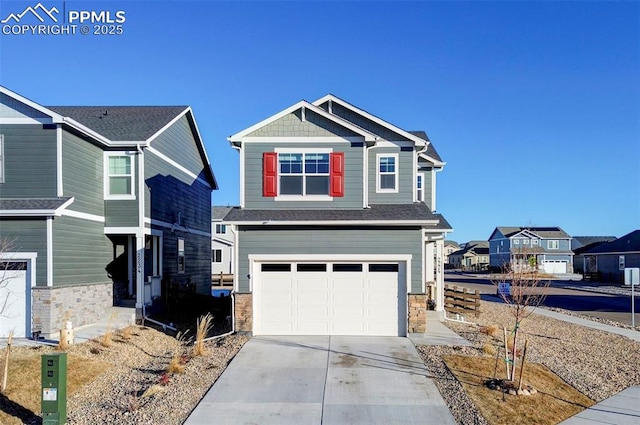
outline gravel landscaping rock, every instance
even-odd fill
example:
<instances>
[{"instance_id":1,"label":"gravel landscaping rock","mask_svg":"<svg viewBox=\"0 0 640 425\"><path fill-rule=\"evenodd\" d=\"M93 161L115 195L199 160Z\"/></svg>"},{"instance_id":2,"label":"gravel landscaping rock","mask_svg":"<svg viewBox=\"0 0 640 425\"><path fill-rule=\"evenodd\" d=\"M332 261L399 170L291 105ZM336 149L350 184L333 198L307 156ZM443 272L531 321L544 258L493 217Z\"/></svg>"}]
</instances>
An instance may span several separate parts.
<instances>
[{"instance_id":1,"label":"gravel landscaping rock","mask_svg":"<svg viewBox=\"0 0 640 425\"><path fill-rule=\"evenodd\" d=\"M565 322L539 315L534 313L523 321L519 338L520 342L529 339L529 349L527 355L527 361L543 364L575 388L598 403L630 386L640 385L640 344L625 337ZM487 342L498 343L493 338L480 332L480 327L492 325L505 326L509 329L513 326L513 318L508 307L503 304L481 301L481 313L472 325L448 321L444 323L454 331L474 344L473 347L449 347L419 346L418 349L458 424L485 424L486 422L471 400L463 394L462 387L455 379L442 360L442 356L448 354L457 354L483 356L482 346Z\"/></svg>"}]
</instances>

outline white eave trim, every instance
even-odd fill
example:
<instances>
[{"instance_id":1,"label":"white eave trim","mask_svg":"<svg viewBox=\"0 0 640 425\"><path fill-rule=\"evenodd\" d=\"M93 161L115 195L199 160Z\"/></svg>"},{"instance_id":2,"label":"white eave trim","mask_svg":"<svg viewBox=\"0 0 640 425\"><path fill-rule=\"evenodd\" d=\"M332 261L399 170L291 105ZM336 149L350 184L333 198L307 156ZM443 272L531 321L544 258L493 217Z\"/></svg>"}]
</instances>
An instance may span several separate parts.
<instances>
[{"instance_id":1,"label":"white eave trim","mask_svg":"<svg viewBox=\"0 0 640 425\"><path fill-rule=\"evenodd\" d=\"M327 101L331 101L337 103L346 108L390 130L403 136L421 146L427 146L428 142L423 139L397 127L365 111L360 109L341 99L333 95L329 94L313 102L313 105L318 106Z\"/></svg>"},{"instance_id":2,"label":"white eave trim","mask_svg":"<svg viewBox=\"0 0 640 425\"><path fill-rule=\"evenodd\" d=\"M0 86L0 92L40 112L51 117L53 123L63 123L63 118L62 116L47 108L20 95L10 90L3 86Z\"/></svg>"},{"instance_id":3,"label":"white eave trim","mask_svg":"<svg viewBox=\"0 0 640 425\"><path fill-rule=\"evenodd\" d=\"M419 153L419 155L418 156L428 161L433 164L434 167L444 167L446 164L447 163L442 161L436 160L436 159L429 156L424 153Z\"/></svg>"},{"instance_id":4,"label":"white eave trim","mask_svg":"<svg viewBox=\"0 0 640 425\"><path fill-rule=\"evenodd\" d=\"M265 126L301 108L306 108L319 115L327 119L364 137L365 141L374 142L379 138L377 136L335 115L329 113L323 109L315 105L303 100L252 126L233 135L228 138L229 142L234 143L242 143L244 137Z\"/></svg>"},{"instance_id":5,"label":"white eave trim","mask_svg":"<svg viewBox=\"0 0 640 425\"><path fill-rule=\"evenodd\" d=\"M263 221L225 221L225 224L260 226L310 226L308 225L319 226L433 226L439 224L439 220L429 220L413 221L409 220L401 221L367 220L368 221L358 220L343 220L321 221L278 221L267 220Z\"/></svg>"}]
</instances>

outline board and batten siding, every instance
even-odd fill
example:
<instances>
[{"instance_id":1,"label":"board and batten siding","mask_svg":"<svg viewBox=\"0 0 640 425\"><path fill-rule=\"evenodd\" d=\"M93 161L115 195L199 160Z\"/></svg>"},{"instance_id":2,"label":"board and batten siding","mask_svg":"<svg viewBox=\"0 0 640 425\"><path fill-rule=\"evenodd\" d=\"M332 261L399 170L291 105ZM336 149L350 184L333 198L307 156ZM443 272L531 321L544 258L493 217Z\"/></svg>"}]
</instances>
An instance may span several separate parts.
<instances>
[{"instance_id":1,"label":"board and batten siding","mask_svg":"<svg viewBox=\"0 0 640 425\"><path fill-rule=\"evenodd\" d=\"M14 125L2 124L0 128L0 132L4 137L4 155L3 159L4 173L4 181L0 189L3 198L44 198L57 197L57 137L55 129L43 129L43 125L33 124L24 124Z\"/></svg>"},{"instance_id":2,"label":"board and batten siding","mask_svg":"<svg viewBox=\"0 0 640 425\"><path fill-rule=\"evenodd\" d=\"M211 229L211 188L203 183L206 179L202 173L200 181L196 179L160 158L152 152L145 152L145 217L171 224L177 223L179 213L181 222L190 228L209 233Z\"/></svg>"},{"instance_id":3,"label":"board and batten siding","mask_svg":"<svg viewBox=\"0 0 640 425\"><path fill-rule=\"evenodd\" d=\"M400 147L377 147L368 150L369 154L368 158L369 164L368 170L369 204L395 204L412 203L415 185L414 168L414 151L401 151ZM378 171L377 158L377 154L398 154L398 160L397 168L398 176L398 193L377 193L377 175Z\"/></svg>"},{"instance_id":4,"label":"board and batten siding","mask_svg":"<svg viewBox=\"0 0 640 425\"><path fill-rule=\"evenodd\" d=\"M238 249L239 261L237 274L239 292L248 292L250 288L250 283L247 277L250 273L248 255L273 254L282 254L284 260L288 255L301 254L324 254L328 255L353 254L412 254L411 269L411 292L422 293L422 228L390 227L370 227L354 228L332 227L309 227L287 228L244 226L240 226L238 233L239 237L239 245Z\"/></svg>"},{"instance_id":5,"label":"board and batten siding","mask_svg":"<svg viewBox=\"0 0 640 425\"><path fill-rule=\"evenodd\" d=\"M307 109L303 120L301 111L299 110L286 115L277 120L262 127L249 134L248 137L357 137L359 135L348 129L343 127L332 121Z\"/></svg>"},{"instance_id":6,"label":"board and batten siding","mask_svg":"<svg viewBox=\"0 0 640 425\"><path fill-rule=\"evenodd\" d=\"M65 130L62 136L62 175L64 196L74 197L74 203L68 208L71 210L100 216L104 216L104 151L99 147Z\"/></svg>"},{"instance_id":7,"label":"board and batten siding","mask_svg":"<svg viewBox=\"0 0 640 425\"><path fill-rule=\"evenodd\" d=\"M46 218L42 217L35 217L32 219L4 218L0 219L0 226L2 238L6 238L10 241L16 241L11 247L9 251L22 252L33 252L37 253L36 264L36 282L32 282L36 286L46 286L47 282L47 241Z\"/></svg>"},{"instance_id":8,"label":"board and batten siding","mask_svg":"<svg viewBox=\"0 0 640 425\"><path fill-rule=\"evenodd\" d=\"M275 209L300 208L327 209L362 208L363 198L362 178L363 174L363 146L353 146L348 140L325 143L317 144L305 143L302 137L300 143L290 142L284 142L278 143L278 138L274 136L274 143L245 143L243 147L245 156L244 169L245 174L244 185L245 208L252 209ZM262 192L263 152L273 152L277 148L330 148L335 152L344 152L345 160L345 180L344 197L335 197L328 201L277 201L272 197L264 197Z\"/></svg>"},{"instance_id":9,"label":"board and batten siding","mask_svg":"<svg viewBox=\"0 0 640 425\"><path fill-rule=\"evenodd\" d=\"M105 268L113 259L113 244L104 233L104 228L102 223L65 216L54 218L53 229L53 234L54 286L62 285L106 283L111 281L107 275Z\"/></svg>"}]
</instances>

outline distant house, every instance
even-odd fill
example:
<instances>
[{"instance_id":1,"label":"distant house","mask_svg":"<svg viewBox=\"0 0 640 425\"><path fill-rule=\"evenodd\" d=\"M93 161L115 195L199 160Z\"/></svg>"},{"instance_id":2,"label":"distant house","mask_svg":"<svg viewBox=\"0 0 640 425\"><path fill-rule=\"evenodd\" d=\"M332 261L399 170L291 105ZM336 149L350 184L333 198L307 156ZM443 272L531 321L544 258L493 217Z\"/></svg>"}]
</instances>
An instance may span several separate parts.
<instances>
[{"instance_id":1,"label":"distant house","mask_svg":"<svg viewBox=\"0 0 640 425\"><path fill-rule=\"evenodd\" d=\"M573 273L573 252L571 248L571 236L559 227L496 227L489 239L489 246L490 268L495 269L500 269L507 266L513 269L521 268L536 269L542 272L553 274Z\"/></svg>"},{"instance_id":2,"label":"distant house","mask_svg":"<svg viewBox=\"0 0 640 425\"><path fill-rule=\"evenodd\" d=\"M235 238L235 233L231 226L223 222L224 217L234 208L230 206L214 206L212 209L212 227L211 231L212 235L212 274L234 274L234 268L233 253Z\"/></svg>"},{"instance_id":3,"label":"distant house","mask_svg":"<svg viewBox=\"0 0 640 425\"><path fill-rule=\"evenodd\" d=\"M454 252L449 255L449 264L453 267L458 269L475 271L484 270L489 266L489 241L471 241L464 244L462 248Z\"/></svg>"},{"instance_id":4,"label":"distant house","mask_svg":"<svg viewBox=\"0 0 640 425\"><path fill-rule=\"evenodd\" d=\"M582 254L601 244L616 240L616 236L572 236L572 245L571 247L574 253L574 273L583 273L587 270L586 261L586 257Z\"/></svg>"},{"instance_id":5,"label":"distant house","mask_svg":"<svg viewBox=\"0 0 640 425\"><path fill-rule=\"evenodd\" d=\"M454 252L460 249L460 247L458 243L454 241L449 240L445 240L444 245L444 253L443 251L444 256L443 258L444 264L449 264L449 255Z\"/></svg>"},{"instance_id":6,"label":"distant house","mask_svg":"<svg viewBox=\"0 0 640 425\"><path fill-rule=\"evenodd\" d=\"M40 331L42 336L56 335L68 319L78 326L95 322L114 305L133 307L140 318L143 309L155 305L160 306L165 295L162 280L185 286L203 294L210 294L211 193L217 186L192 110L187 106L43 106L0 86L0 239L11 241L11 246L0 254L0 267L9 267L15 271L0 290L0 296L6 303L0 322L0 336L4 337L12 329L19 338Z\"/></svg>"},{"instance_id":7,"label":"distant house","mask_svg":"<svg viewBox=\"0 0 640 425\"><path fill-rule=\"evenodd\" d=\"M585 257L585 273L597 273L598 279L602 281L611 282L623 282L624 278L624 268L640 267L640 230L636 230L619 238L614 241L600 244L581 254Z\"/></svg>"}]
</instances>

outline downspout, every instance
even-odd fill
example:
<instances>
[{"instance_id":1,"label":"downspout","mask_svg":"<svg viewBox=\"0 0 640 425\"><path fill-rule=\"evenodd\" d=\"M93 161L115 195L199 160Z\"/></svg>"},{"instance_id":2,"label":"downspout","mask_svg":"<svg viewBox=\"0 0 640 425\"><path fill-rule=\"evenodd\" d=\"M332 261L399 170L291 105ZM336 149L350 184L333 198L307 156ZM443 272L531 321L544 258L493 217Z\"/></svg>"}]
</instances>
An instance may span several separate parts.
<instances>
[{"instance_id":1,"label":"downspout","mask_svg":"<svg viewBox=\"0 0 640 425\"><path fill-rule=\"evenodd\" d=\"M366 141L365 141L363 153L363 209L369 208L368 196L369 192L369 181L368 177L369 173L369 163L368 159L369 151L371 148L375 147L375 143L370 146L366 146Z\"/></svg>"},{"instance_id":2,"label":"downspout","mask_svg":"<svg viewBox=\"0 0 640 425\"><path fill-rule=\"evenodd\" d=\"M143 280L144 274L144 164L143 151L140 144L136 144L136 150L138 154L138 173L137 177L138 181L138 225L136 233L136 318L145 319L144 292L144 284Z\"/></svg>"}]
</instances>

